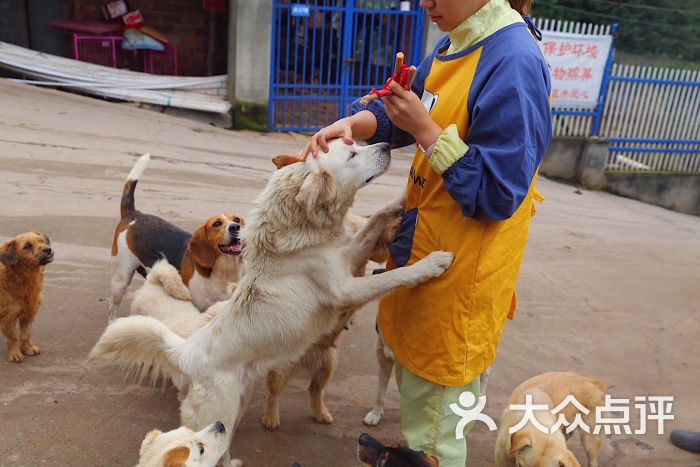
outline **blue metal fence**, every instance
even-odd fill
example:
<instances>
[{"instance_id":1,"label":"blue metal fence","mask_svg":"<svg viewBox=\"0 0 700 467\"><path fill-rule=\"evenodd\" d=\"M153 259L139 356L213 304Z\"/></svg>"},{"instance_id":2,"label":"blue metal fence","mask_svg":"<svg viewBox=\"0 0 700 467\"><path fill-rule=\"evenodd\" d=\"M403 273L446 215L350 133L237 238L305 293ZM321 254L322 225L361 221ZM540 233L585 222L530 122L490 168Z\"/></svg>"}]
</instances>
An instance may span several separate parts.
<instances>
[{"instance_id":1,"label":"blue metal fence","mask_svg":"<svg viewBox=\"0 0 700 467\"><path fill-rule=\"evenodd\" d=\"M645 67L615 64L611 71L600 128L599 136L609 141L608 171L634 171L688 173L700 173L700 71L654 67Z\"/></svg>"},{"instance_id":2,"label":"blue metal fence","mask_svg":"<svg viewBox=\"0 0 700 467\"><path fill-rule=\"evenodd\" d=\"M368 92L374 86L379 88L393 71L395 52L404 51L407 63L418 64L421 58L423 33L422 14L418 0L310 0L304 3L292 3L288 0L273 0L271 70L268 115L268 129L275 131L313 131L347 114L350 103Z\"/></svg>"}]
</instances>

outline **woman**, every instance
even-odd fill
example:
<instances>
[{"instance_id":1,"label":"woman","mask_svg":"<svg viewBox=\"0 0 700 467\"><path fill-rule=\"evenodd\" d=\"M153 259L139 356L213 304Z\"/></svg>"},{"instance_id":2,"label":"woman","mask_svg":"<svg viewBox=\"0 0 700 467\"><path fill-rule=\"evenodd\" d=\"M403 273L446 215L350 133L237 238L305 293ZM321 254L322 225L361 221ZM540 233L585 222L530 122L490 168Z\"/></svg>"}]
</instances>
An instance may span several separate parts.
<instances>
[{"instance_id":1,"label":"woman","mask_svg":"<svg viewBox=\"0 0 700 467\"><path fill-rule=\"evenodd\" d=\"M327 140L340 137L350 144L355 137L373 143L387 140L394 148L414 143L418 145L408 179L406 209L396 241L390 247L389 269L412 264L434 250L453 251L456 260L443 276L414 288L399 291L381 299L378 321L380 332L397 358L396 375L401 397L401 426L409 446L437 457L441 467L465 466L466 444L454 436L459 417L449 408L465 390L479 397L479 375L492 364L506 317L512 317L515 307L515 284L523 255L535 191L536 171L552 135L549 101L550 83L548 68L536 42L540 35L526 16L532 0L420 0L432 22L448 34L419 67L410 92L392 82L393 95L365 106L353 102L351 116L338 121L314 134L300 158L327 149Z\"/></svg>"}]
</instances>

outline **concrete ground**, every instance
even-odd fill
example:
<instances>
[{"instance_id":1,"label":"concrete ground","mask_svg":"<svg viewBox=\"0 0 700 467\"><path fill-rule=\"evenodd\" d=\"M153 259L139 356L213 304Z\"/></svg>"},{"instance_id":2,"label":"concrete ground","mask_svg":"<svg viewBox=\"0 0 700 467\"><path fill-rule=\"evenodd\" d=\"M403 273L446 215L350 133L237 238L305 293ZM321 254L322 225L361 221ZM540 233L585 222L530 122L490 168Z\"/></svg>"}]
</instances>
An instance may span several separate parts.
<instances>
[{"instance_id":1,"label":"concrete ground","mask_svg":"<svg viewBox=\"0 0 700 467\"><path fill-rule=\"evenodd\" d=\"M127 382L117 367L85 359L106 324L106 300L109 293L109 251L123 182L137 155L149 151L154 157L137 190L137 207L191 229L215 211L247 212L272 170L270 156L299 150L305 140L299 135L237 133L128 106L0 81L0 240L33 229L47 233L55 243L56 261L47 267L44 304L34 329L34 339L43 353L20 364L0 363L0 466L124 466L136 464L141 439L152 428L167 430L178 426L177 399L172 388L161 389ZM489 385L487 414L497 419L511 390L527 377L550 370L572 370L605 379L614 397L673 395L675 421L665 423L665 435L658 435L652 421L647 435L614 435L606 441L601 466L667 465L699 466L700 457L675 449L667 439L671 428L700 429L699 364L700 218L679 214L642 203L541 179L537 185L546 198L533 222L518 288L519 307L515 321L507 324ZM319 425L311 421L303 378L292 381L283 401L280 430L270 433L260 426L264 393L262 384L235 437L232 452L251 466L288 466L297 461L305 467L353 466L357 437L364 430L390 442L400 436L397 389L391 382L385 418L378 428L365 428L360 421L373 402L376 385L373 345L376 303L361 311L351 329L341 337L339 369L327 392L327 404L336 418L332 425ZM355 210L366 215L394 195L405 179L411 156L397 152L390 172L359 193ZM481 423L469 436L469 466L492 466L495 435ZM585 458L577 437L569 442L581 462ZM121 312L128 311L128 297Z\"/></svg>"}]
</instances>

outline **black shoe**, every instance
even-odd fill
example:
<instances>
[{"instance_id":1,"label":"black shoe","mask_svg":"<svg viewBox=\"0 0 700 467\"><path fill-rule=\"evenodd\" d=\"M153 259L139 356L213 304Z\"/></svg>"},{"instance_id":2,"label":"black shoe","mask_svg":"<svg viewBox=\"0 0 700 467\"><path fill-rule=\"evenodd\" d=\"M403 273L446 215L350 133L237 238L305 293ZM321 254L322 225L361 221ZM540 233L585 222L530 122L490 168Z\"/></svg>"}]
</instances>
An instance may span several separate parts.
<instances>
[{"instance_id":1,"label":"black shoe","mask_svg":"<svg viewBox=\"0 0 700 467\"><path fill-rule=\"evenodd\" d=\"M683 430L673 430L671 434L671 442L676 446L687 451L695 453L700 453L700 432L696 432Z\"/></svg>"}]
</instances>

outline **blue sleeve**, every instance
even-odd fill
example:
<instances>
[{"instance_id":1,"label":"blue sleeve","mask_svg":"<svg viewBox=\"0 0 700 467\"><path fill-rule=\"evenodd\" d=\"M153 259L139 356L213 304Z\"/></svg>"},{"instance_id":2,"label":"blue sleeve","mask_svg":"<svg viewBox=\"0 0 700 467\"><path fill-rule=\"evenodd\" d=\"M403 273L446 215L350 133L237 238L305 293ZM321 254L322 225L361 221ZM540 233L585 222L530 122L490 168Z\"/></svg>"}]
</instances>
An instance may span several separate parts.
<instances>
[{"instance_id":1,"label":"blue sleeve","mask_svg":"<svg viewBox=\"0 0 700 467\"><path fill-rule=\"evenodd\" d=\"M389 142L391 149L394 149L407 146L415 143L415 139L412 135L397 127L391 122L385 111L383 102L379 99L373 101L366 105L361 104L359 99L351 103L350 112L350 116L363 110L368 110L372 112L377 120L377 129L374 135L367 139L367 143L372 144L380 142ZM418 67L411 87L413 92L417 94L420 98L423 94L426 78L431 68L435 51L425 58ZM438 44L435 50L446 44L447 40L447 35Z\"/></svg>"},{"instance_id":2,"label":"blue sleeve","mask_svg":"<svg viewBox=\"0 0 700 467\"><path fill-rule=\"evenodd\" d=\"M470 90L469 103L471 122L465 140L470 149L442 174L444 185L465 216L487 221L507 219L513 215L526 197L536 170L551 139L552 125L549 101L550 85L549 71L540 53L537 49L535 53L509 54L494 65L484 67L485 72L479 73L479 66Z\"/></svg>"}]
</instances>

